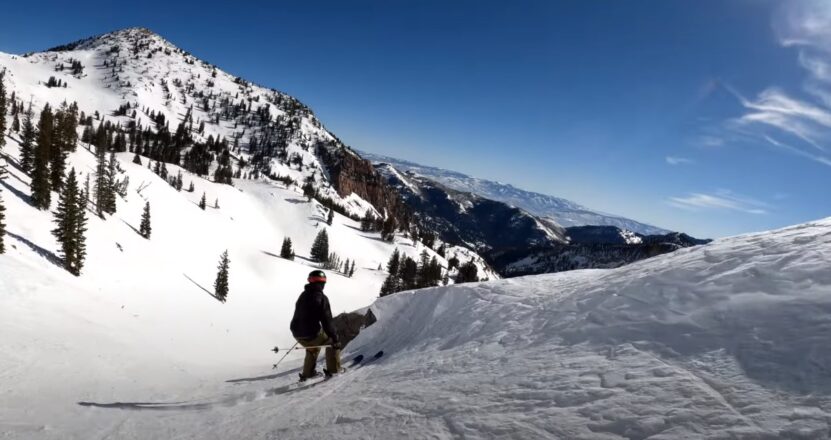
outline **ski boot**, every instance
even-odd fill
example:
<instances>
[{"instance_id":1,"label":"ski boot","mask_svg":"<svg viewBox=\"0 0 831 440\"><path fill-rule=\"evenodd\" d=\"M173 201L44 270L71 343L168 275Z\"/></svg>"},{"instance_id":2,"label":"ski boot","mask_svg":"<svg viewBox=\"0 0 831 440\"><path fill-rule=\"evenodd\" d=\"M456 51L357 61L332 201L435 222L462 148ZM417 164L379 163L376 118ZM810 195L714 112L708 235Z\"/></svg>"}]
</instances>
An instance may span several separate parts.
<instances>
[{"instance_id":1,"label":"ski boot","mask_svg":"<svg viewBox=\"0 0 831 440\"><path fill-rule=\"evenodd\" d=\"M341 374L346 372L346 368L341 367L337 373L330 372L328 369L324 368L323 371L325 376L325 380L331 379L334 375L335 374Z\"/></svg>"},{"instance_id":2,"label":"ski boot","mask_svg":"<svg viewBox=\"0 0 831 440\"><path fill-rule=\"evenodd\" d=\"M320 375L320 374L317 370L313 370L312 374L308 377L303 375L303 373L298 373L299 378L299 382L304 382L309 379L313 378ZM324 372L326 371L324 368Z\"/></svg>"}]
</instances>

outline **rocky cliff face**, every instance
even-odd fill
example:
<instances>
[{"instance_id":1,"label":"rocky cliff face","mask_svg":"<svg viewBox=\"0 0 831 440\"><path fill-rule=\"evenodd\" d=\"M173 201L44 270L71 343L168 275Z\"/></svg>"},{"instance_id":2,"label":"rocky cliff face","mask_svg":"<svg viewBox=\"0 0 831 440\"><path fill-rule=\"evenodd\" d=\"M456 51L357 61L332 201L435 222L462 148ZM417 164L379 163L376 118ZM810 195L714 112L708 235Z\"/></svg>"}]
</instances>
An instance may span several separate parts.
<instances>
[{"instance_id":1,"label":"rocky cliff face","mask_svg":"<svg viewBox=\"0 0 831 440\"><path fill-rule=\"evenodd\" d=\"M363 159L352 151L345 148L319 148L318 153L329 174L329 181L341 197L345 198L353 193L372 204L381 215L389 214L401 221L407 215L407 211L399 193L387 183L386 179L378 172L370 161Z\"/></svg>"}]
</instances>

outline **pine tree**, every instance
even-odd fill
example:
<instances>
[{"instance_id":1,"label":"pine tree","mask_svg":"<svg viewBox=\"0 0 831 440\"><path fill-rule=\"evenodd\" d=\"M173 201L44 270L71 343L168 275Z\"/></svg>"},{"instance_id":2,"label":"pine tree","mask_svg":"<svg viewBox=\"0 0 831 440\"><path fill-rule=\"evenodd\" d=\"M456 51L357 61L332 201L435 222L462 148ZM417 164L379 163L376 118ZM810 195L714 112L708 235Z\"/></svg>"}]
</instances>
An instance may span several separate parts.
<instances>
[{"instance_id":1,"label":"pine tree","mask_svg":"<svg viewBox=\"0 0 831 440\"><path fill-rule=\"evenodd\" d=\"M0 151L1 151L6 142L5 137L6 129L7 129L5 116L6 114L7 103L6 98L6 91L4 83L5 70L0 70Z\"/></svg>"},{"instance_id":2,"label":"pine tree","mask_svg":"<svg viewBox=\"0 0 831 440\"><path fill-rule=\"evenodd\" d=\"M420 255L420 260L418 266L416 278L416 287L421 288L430 286L429 271L429 254L424 249Z\"/></svg>"},{"instance_id":3,"label":"pine tree","mask_svg":"<svg viewBox=\"0 0 831 440\"><path fill-rule=\"evenodd\" d=\"M213 208L216 209L220 209L219 203L218 202L218 198L216 198L215 201Z\"/></svg>"},{"instance_id":4,"label":"pine tree","mask_svg":"<svg viewBox=\"0 0 831 440\"><path fill-rule=\"evenodd\" d=\"M0 197L0 254L3 254L5 252L5 248L4 237L6 232L5 217L5 211L6 209L3 202L2 197Z\"/></svg>"},{"instance_id":5,"label":"pine tree","mask_svg":"<svg viewBox=\"0 0 831 440\"><path fill-rule=\"evenodd\" d=\"M104 124L103 119L99 124L99 125L96 131L94 140L94 144L96 148L96 154L102 154L109 149L107 131Z\"/></svg>"},{"instance_id":6,"label":"pine tree","mask_svg":"<svg viewBox=\"0 0 831 440\"><path fill-rule=\"evenodd\" d=\"M139 231L140 235L146 239L149 239L151 235L151 224L150 205L149 200L145 205L141 220Z\"/></svg>"},{"instance_id":7,"label":"pine tree","mask_svg":"<svg viewBox=\"0 0 831 440\"><path fill-rule=\"evenodd\" d=\"M30 102L27 110L24 114L24 119L22 128L20 148L20 165L22 170L27 174L32 171L34 159L34 144L36 136L36 132L33 122L33 113Z\"/></svg>"},{"instance_id":8,"label":"pine tree","mask_svg":"<svg viewBox=\"0 0 831 440\"><path fill-rule=\"evenodd\" d=\"M438 286L441 281L442 275L442 268L435 256L434 255L431 259L429 266L429 269L427 273L429 281L429 286Z\"/></svg>"},{"instance_id":9,"label":"pine tree","mask_svg":"<svg viewBox=\"0 0 831 440\"><path fill-rule=\"evenodd\" d=\"M203 212L206 208L206 195L203 191L203 194L200 201L198 205L201 210L202 208Z\"/></svg>"},{"instance_id":10,"label":"pine tree","mask_svg":"<svg viewBox=\"0 0 831 440\"><path fill-rule=\"evenodd\" d=\"M58 125L58 130L61 142L61 148L67 152L74 152L77 148L78 139L77 128L79 123L78 108L77 103L73 103L68 106L63 105L61 110L62 116Z\"/></svg>"},{"instance_id":11,"label":"pine tree","mask_svg":"<svg viewBox=\"0 0 831 440\"><path fill-rule=\"evenodd\" d=\"M283 241L280 254L281 257L290 260L294 260L295 254L292 247L292 242L290 238L286 237Z\"/></svg>"},{"instance_id":12,"label":"pine tree","mask_svg":"<svg viewBox=\"0 0 831 440\"><path fill-rule=\"evenodd\" d=\"M356 262L353 258L351 267L349 270L349 277L351 278L355 274L356 268Z\"/></svg>"},{"instance_id":13,"label":"pine tree","mask_svg":"<svg viewBox=\"0 0 831 440\"><path fill-rule=\"evenodd\" d=\"M408 290L416 287L418 268L418 264L412 259L406 256L401 264L399 276L401 283L401 290Z\"/></svg>"},{"instance_id":14,"label":"pine tree","mask_svg":"<svg viewBox=\"0 0 831 440\"><path fill-rule=\"evenodd\" d=\"M195 190L193 182L191 181L189 185L188 192L193 193Z\"/></svg>"},{"instance_id":15,"label":"pine tree","mask_svg":"<svg viewBox=\"0 0 831 440\"><path fill-rule=\"evenodd\" d=\"M390 275L394 276L398 276L399 269L400 265L400 255L399 251L396 247L387 265L387 270Z\"/></svg>"},{"instance_id":16,"label":"pine tree","mask_svg":"<svg viewBox=\"0 0 831 440\"><path fill-rule=\"evenodd\" d=\"M334 210L330 208L327 219L327 223L328 225L332 225L333 224L334 216Z\"/></svg>"},{"instance_id":17,"label":"pine tree","mask_svg":"<svg viewBox=\"0 0 831 440\"><path fill-rule=\"evenodd\" d=\"M51 201L51 190L49 170L49 154L52 147L53 115L50 107L47 103L41 113L38 125L37 144L34 151L34 156L31 182L32 200L35 207L44 210L49 209Z\"/></svg>"},{"instance_id":18,"label":"pine tree","mask_svg":"<svg viewBox=\"0 0 831 440\"><path fill-rule=\"evenodd\" d=\"M391 216L384 221L382 228L382 239L389 242L393 242L395 237L396 225L395 219Z\"/></svg>"},{"instance_id":19,"label":"pine tree","mask_svg":"<svg viewBox=\"0 0 831 440\"><path fill-rule=\"evenodd\" d=\"M471 260L462 265L459 269L456 278L456 283L460 284L468 282L479 282L478 272L478 268Z\"/></svg>"},{"instance_id":20,"label":"pine tree","mask_svg":"<svg viewBox=\"0 0 831 440\"><path fill-rule=\"evenodd\" d=\"M383 297L400 291L400 283L398 277L391 274L387 276L387 277L381 287L380 294Z\"/></svg>"},{"instance_id":21,"label":"pine tree","mask_svg":"<svg viewBox=\"0 0 831 440\"><path fill-rule=\"evenodd\" d=\"M132 162L140 166L142 165L141 156L140 156L137 151L134 155L133 160Z\"/></svg>"},{"instance_id":22,"label":"pine tree","mask_svg":"<svg viewBox=\"0 0 831 440\"><path fill-rule=\"evenodd\" d=\"M458 267L459 265L459 261L458 259L455 255L449 259L448 262L448 270L451 270Z\"/></svg>"},{"instance_id":23,"label":"pine tree","mask_svg":"<svg viewBox=\"0 0 831 440\"><path fill-rule=\"evenodd\" d=\"M11 129L17 134L20 130L21 126L18 114L16 112L13 116L12 126Z\"/></svg>"},{"instance_id":24,"label":"pine tree","mask_svg":"<svg viewBox=\"0 0 831 440\"><path fill-rule=\"evenodd\" d=\"M97 213L99 217L103 218L108 203L109 195L109 188L107 173L108 172L105 151L102 149L98 149L96 154L97 156L97 162L95 175L94 194L94 199Z\"/></svg>"},{"instance_id":25,"label":"pine tree","mask_svg":"<svg viewBox=\"0 0 831 440\"><path fill-rule=\"evenodd\" d=\"M308 201L310 201L317 195L317 191L314 187L309 181L302 186L303 193L305 197L307 197Z\"/></svg>"},{"instance_id":26,"label":"pine tree","mask_svg":"<svg viewBox=\"0 0 831 440\"><path fill-rule=\"evenodd\" d=\"M90 198L90 177L89 173L87 173L85 181L84 189L81 194L81 206L85 209L88 205Z\"/></svg>"},{"instance_id":27,"label":"pine tree","mask_svg":"<svg viewBox=\"0 0 831 440\"><path fill-rule=\"evenodd\" d=\"M71 273L78 276L83 267L85 256L85 242L86 222L85 209L80 203L80 196L74 167L67 178L65 186L60 196L57 209L54 214L57 228L51 231L61 245L61 251L64 267Z\"/></svg>"},{"instance_id":28,"label":"pine tree","mask_svg":"<svg viewBox=\"0 0 831 440\"><path fill-rule=\"evenodd\" d=\"M361 230L365 232L372 232L375 228L375 224L376 220L374 215L372 214L371 210L368 209L365 213L364 217L361 220Z\"/></svg>"},{"instance_id":29,"label":"pine tree","mask_svg":"<svg viewBox=\"0 0 831 440\"><path fill-rule=\"evenodd\" d=\"M311 251L311 257L312 261L323 263L327 262L329 257L329 251L328 236L326 229L322 229L318 234L315 239L312 246Z\"/></svg>"},{"instance_id":30,"label":"pine tree","mask_svg":"<svg viewBox=\"0 0 831 440\"><path fill-rule=\"evenodd\" d=\"M49 157L50 165L49 178L52 191L59 192L63 184L63 179L65 172L67 154L64 150L61 130L64 123L65 115L63 111L57 111L53 116L51 140L49 147Z\"/></svg>"},{"instance_id":31,"label":"pine tree","mask_svg":"<svg viewBox=\"0 0 831 440\"><path fill-rule=\"evenodd\" d=\"M225 303L229 290L229 270L230 260L226 249L221 256L216 279L214 285L215 296L222 302Z\"/></svg>"},{"instance_id":32,"label":"pine tree","mask_svg":"<svg viewBox=\"0 0 831 440\"><path fill-rule=\"evenodd\" d=\"M109 202L111 205L110 207L112 211L111 213L115 213L116 209L115 204L115 195L117 192L117 187L119 186L118 173L119 165L114 151L110 151L109 158L107 165L107 182L110 189L110 198Z\"/></svg>"}]
</instances>

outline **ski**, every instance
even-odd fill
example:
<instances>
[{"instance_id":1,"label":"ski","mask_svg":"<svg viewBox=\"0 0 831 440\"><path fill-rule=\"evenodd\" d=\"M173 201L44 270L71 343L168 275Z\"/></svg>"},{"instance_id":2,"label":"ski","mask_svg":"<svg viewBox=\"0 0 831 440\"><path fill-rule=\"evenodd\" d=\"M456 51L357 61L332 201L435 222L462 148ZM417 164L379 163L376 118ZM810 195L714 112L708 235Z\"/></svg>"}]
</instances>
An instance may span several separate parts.
<instances>
[{"instance_id":1,"label":"ski","mask_svg":"<svg viewBox=\"0 0 831 440\"><path fill-rule=\"evenodd\" d=\"M343 374L359 369L378 360L384 355L384 351L382 349L376 353L369 359L364 361L364 355L359 355L354 359L352 363ZM335 376L329 376L324 379L329 380Z\"/></svg>"},{"instance_id":2,"label":"ski","mask_svg":"<svg viewBox=\"0 0 831 440\"><path fill-rule=\"evenodd\" d=\"M362 354L360 354L353 358L350 364L350 367L353 367L359 364L363 361L364 357L364 355Z\"/></svg>"}]
</instances>

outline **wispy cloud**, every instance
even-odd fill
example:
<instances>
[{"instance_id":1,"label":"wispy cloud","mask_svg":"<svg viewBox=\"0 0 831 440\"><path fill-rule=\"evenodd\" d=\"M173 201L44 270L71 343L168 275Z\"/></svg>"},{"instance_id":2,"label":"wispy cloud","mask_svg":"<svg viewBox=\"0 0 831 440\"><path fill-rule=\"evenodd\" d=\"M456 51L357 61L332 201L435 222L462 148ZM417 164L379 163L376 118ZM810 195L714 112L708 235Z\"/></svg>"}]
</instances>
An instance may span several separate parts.
<instances>
[{"instance_id":1,"label":"wispy cloud","mask_svg":"<svg viewBox=\"0 0 831 440\"><path fill-rule=\"evenodd\" d=\"M705 147L719 147L725 144L725 140L719 137L706 135L707 136L701 136L698 140L698 144Z\"/></svg>"},{"instance_id":2,"label":"wispy cloud","mask_svg":"<svg viewBox=\"0 0 831 440\"><path fill-rule=\"evenodd\" d=\"M767 135L763 137L769 144L775 147L822 164L829 166L831 166L831 158L817 154L813 154L804 150L779 141Z\"/></svg>"},{"instance_id":3,"label":"wispy cloud","mask_svg":"<svg viewBox=\"0 0 831 440\"><path fill-rule=\"evenodd\" d=\"M695 161L691 159L682 157L672 156L667 156L666 159L665 157L666 161L669 165L677 166L675 165L693 164L696 162Z\"/></svg>"},{"instance_id":4,"label":"wispy cloud","mask_svg":"<svg viewBox=\"0 0 831 440\"><path fill-rule=\"evenodd\" d=\"M831 3L824 0L807 0L799 2L783 2L774 18L774 27L781 45L798 48L798 64L808 73L802 88L808 99L795 98L793 94L776 87L766 88L754 98L746 98L728 85L724 87L734 94L746 111L743 115L730 121L728 125L738 129L783 151L831 166Z\"/></svg>"},{"instance_id":5,"label":"wispy cloud","mask_svg":"<svg viewBox=\"0 0 831 440\"><path fill-rule=\"evenodd\" d=\"M718 190L715 194L693 193L683 197L672 197L667 201L672 206L690 211L715 210L730 210L750 214L759 215L768 214L770 207L767 203L744 196L738 195L728 190Z\"/></svg>"}]
</instances>

